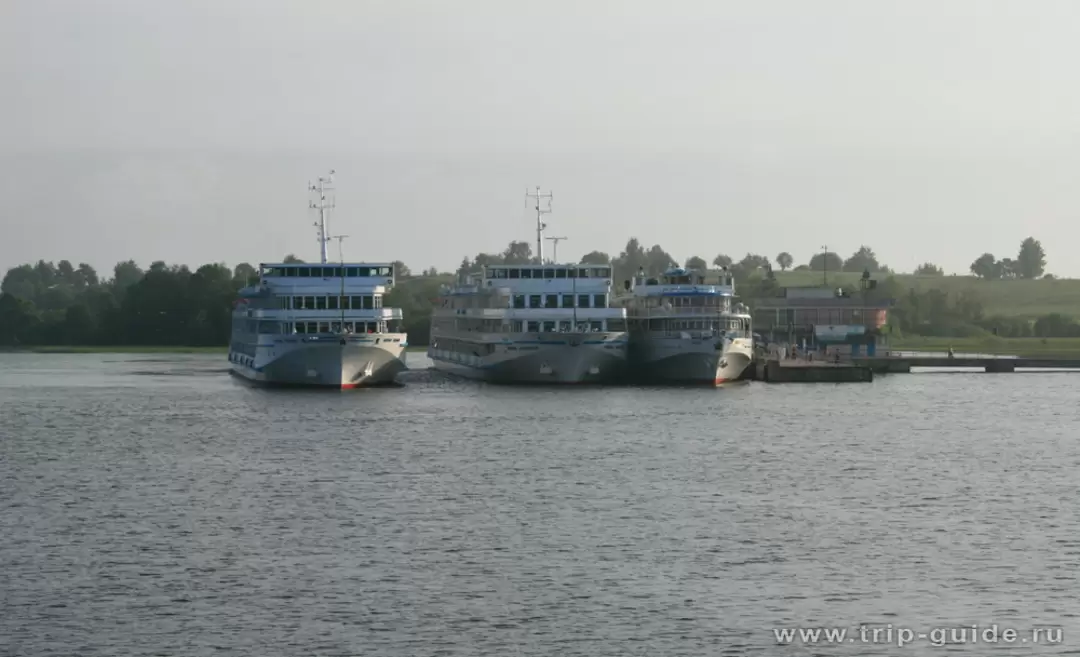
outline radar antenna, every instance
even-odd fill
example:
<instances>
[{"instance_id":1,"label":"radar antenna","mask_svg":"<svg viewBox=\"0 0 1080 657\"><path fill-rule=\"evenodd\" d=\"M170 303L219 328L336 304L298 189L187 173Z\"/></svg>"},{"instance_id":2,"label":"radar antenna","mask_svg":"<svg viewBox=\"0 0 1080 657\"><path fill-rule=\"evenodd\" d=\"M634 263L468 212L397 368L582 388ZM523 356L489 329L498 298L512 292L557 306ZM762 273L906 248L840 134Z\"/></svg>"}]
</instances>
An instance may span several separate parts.
<instances>
[{"instance_id":1,"label":"radar antenna","mask_svg":"<svg viewBox=\"0 0 1080 657\"><path fill-rule=\"evenodd\" d=\"M560 241L567 240L567 237L547 237L543 239L545 239L552 242L552 261L557 264L559 262L557 256L557 246Z\"/></svg>"}]
</instances>

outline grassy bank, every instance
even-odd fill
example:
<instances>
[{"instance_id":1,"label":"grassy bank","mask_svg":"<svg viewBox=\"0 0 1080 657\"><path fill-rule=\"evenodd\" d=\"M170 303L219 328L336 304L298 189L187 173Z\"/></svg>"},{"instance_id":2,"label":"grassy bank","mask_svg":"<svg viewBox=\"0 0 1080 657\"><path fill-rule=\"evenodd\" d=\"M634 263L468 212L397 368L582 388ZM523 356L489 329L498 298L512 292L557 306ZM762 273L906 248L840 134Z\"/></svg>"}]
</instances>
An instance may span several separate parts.
<instances>
[{"instance_id":1,"label":"grassy bank","mask_svg":"<svg viewBox=\"0 0 1080 657\"><path fill-rule=\"evenodd\" d=\"M6 348L0 347L0 351L28 353L79 354L222 354L227 354L228 348L223 346L203 347L173 346L139 346L40 346L13 348ZM426 352L428 346L409 346L406 351L413 352Z\"/></svg>"},{"instance_id":2,"label":"grassy bank","mask_svg":"<svg viewBox=\"0 0 1080 657\"><path fill-rule=\"evenodd\" d=\"M984 353L1036 357L1080 358L1080 338L1002 338L998 337L974 338L935 338L916 336L908 336L901 339L890 339L889 348L895 350L911 350L945 352L952 346L954 351L962 353Z\"/></svg>"},{"instance_id":3,"label":"grassy bank","mask_svg":"<svg viewBox=\"0 0 1080 657\"><path fill-rule=\"evenodd\" d=\"M964 290L977 294L987 316L1026 317L1032 318L1054 312L1076 316L1080 307L1080 279L1030 280L984 280L969 276L928 276L905 274L899 274L894 277L904 290L915 289L920 293L930 289L938 289L954 298ZM823 284L822 271L775 272L777 281L782 286L814 286ZM851 272L828 272L828 284L837 286L850 285L857 288L862 274ZM883 281L889 275L877 274L873 277Z\"/></svg>"}]
</instances>

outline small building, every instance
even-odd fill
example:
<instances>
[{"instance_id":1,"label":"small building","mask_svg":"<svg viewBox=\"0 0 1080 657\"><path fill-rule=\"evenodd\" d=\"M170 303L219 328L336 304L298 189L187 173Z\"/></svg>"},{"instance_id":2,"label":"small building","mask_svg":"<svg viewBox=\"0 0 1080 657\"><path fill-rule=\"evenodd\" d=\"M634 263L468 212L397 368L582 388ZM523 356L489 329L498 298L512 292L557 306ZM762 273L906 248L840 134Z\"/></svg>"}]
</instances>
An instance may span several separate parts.
<instances>
[{"instance_id":1,"label":"small building","mask_svg":"<svg viewBox=\"0 0 1080 657\"><path fill-rule=\"evenodd\" d=\"M826 347L837 347L842 354L859 355L863 352L872 356L883 343L883 330L888 321L888 312L895 300L868 300L865 293L845 294L843 290L827 287L796 287L783 289L783 296L762 298L754 301L752 314L754 331L774 342L793 344L816 350ZM873 288L871 280L867 287Z\"/></svg>"}]
</instances>

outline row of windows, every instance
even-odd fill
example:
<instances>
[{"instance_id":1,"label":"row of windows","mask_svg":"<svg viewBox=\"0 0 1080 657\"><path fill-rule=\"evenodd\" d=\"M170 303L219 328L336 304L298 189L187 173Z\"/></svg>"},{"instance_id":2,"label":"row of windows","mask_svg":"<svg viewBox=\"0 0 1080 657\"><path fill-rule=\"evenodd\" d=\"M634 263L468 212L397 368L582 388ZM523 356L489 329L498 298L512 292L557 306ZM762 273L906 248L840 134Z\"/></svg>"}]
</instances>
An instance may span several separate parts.
<instances>
[{"instance_id":1,"label":"row of windows","mask_svg":"<svg viewBox=\"0 0 1080 657\"><path fill-rule=\"evenodd\" d=\"M578 294L550 294L544 295L536 294L534 295L514 295L510 300L509 306L498 306L490 305L490 297L469 296L451 297L443 299L441 306L455 308L476 308L511 307L517 309L536 308L595 308L600 309L608 307L608 294Z\"/></svg>"},{"instance_id":2,"label":"row of windows","mask_svg":"<svg viewBox=\"0 0 1080 657\"><path fill-rule=\"evenodd\" d=\"M631 320L631 330L640 331L668 332L679 331L710 331L718 333L729 333L744 334L748 337L750 332L749 326L744 320L690 319L643 319L641 320Z\"/></svg>"},{"instance_id":3,"label":"row of windows","mask_svg":"<svg viewBox=\"0 0 1080 657\"><path fill-rule=\"evenodd\" d=\"M584 267L540 268L532 269L528 268L497 267L486 269L486 277L490 279L547 279L592 278L609 279L611 275L611 267Z\"/></svg>"},{"instance_id":4,"label":"row of windows","mask_svg":"<svg viewBox=\"0 0 1080 657\"><path fill-rule=\"evenodd\" d=\"M816 325L867 325L877 327L883 326L886 322L887 314L886 310L874 309L832 308L788 308L786 309L760 309L754 313L755 324L760 328L769 329L775 326L786 327L791 324L799 326Z\"/></svg>"},{"instance_id":5,"label":"row of windows","mask_svg":"<svg viewBox=\"0 0 1080 657\"><path fill-rule=\"evenodd\" d=\"M505 323L500 320L492 320L456 318L436 318L433 322L433 328L438 331L448 332L457 331L471 331L489 333L557 333L580 332L598 332L607 331L618 332L626 330L626 321L621 319L578 321L565 320L537 321L523 321L517 320Z\"/></svg>"},{"instance_id":6,"label":"row of windows","mask_svg":"<svg viewBox=\"0 0 1080 657\"><path fill-rule=\"evenodd\" d=\"M707 307L730 308L730 297L700 295L696 296L652 297L641 297L633 299L634 307L655 308L667 305L674 308L687 307Z\"/></svg>"},{"instance_id":7,"label":"row of windows","mask_svg":"<svg viewBox=\"0 0 1080 657\"><path fill-rule=\"evenodd\" d=\"M334 296L287 296L279 297L278 308L283 309L306 310L336 310L343 309L360 310L377 309L382 308L382 295Z\"/></svg>"},{"instance_id":8,"label":"row of windows","mask_svg":"<svg viewBox=\"0 0 1080 657\"><path fill-rule=\"evenodd\" d=\"M324 334L339 334L344 326L344 333L375 333L400 332L400 320L358 322L348 321L343 323L330 321L282 322L271 320L247 320L234 323L233 336L261 334L260 335Z\"/></svg>"},{"instance_id":9,"label":"row of windows","mask_svg":"<svg viewBox=\"0 0 1080 657\"><path fill-rule=\"evenodd\" d=\"M286 265L284 266L264 267L261 271L262 277L343 278L356 278L379 277L386 278L393 276L392 266L359 267L321 266L298 265L294 266Z\"/></svg>"}]
</instances>

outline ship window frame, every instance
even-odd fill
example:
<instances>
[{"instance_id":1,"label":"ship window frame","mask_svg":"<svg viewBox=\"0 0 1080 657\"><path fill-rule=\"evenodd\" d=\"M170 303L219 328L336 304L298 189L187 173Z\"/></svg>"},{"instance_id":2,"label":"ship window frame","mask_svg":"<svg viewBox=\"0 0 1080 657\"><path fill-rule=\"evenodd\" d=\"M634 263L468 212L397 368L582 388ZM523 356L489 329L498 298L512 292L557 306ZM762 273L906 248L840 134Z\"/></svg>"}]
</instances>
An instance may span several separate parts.
<instances>
[{"instance_id":1,"label":"ship window frame","mask_svg":"<svg viewBox=\"0 0 1080 657\"><path fill-rule=\"evenodd\" d=\"M528 296L529 308L543 308L543 295L539 294L530 294Z\"/></svg>"},{"instance_id":2,"label":"ship window frame","mask_svg":"<svg viewBox=\"0 0 1080 657\"><path fill-rule=\"evenodd\" d=\"M560 268L555 270L555 279L564 279L568 278L568 270L564 268Z\"/></svg>"},{"instance_id":3,"label":"ship window frame","mask_svg":"<svg viewBox=\"0 0 1080 657\"><path fill-rule=\"evenodd\" d=\"M559 294L544 294L544 308L559 308Z\"/></svg>"},{"instance_id":4,"label":"ship window frame","mask_svg":"<svg viewBox=\"0 0 1080 657\"><path fill-rule=\"evenodd\" d=\"M550 280L555 278L554 272L555 272L554 268L546 268L542 270L542 274L541 278L546 280Z\"/></svg>"},{"instance_id":5,"label":"ship window frame","mask_svg":"<svg viewBox=\"0 0 1080 657\"><path fill-rule=\"evenodd\" d=\"M575 306L576 298L574 294L562 294L560 302L561 303L560 308L574 308Z\"/></svg>"},{"instance_id":6,"label":"ship window frame","mask_svg":"<svg viewBox=\"0 0 1080 657\"><path fill-rule=\"evenodd\" d=\"M577 294L577 308L591 308L592 294ZM584 303L581 302L584 300Z\"/></svg>"},{"instance_id":7,"label":"ship window frame","mask_svg":"<svg viewBox=\"0 0 1080 657\"><path fill-rule=\"evenodd\" d=\"M521 270L517 268L512 268L507 270L508 272L508 278L513 279L519 279L520 277Z\"/></svg>"},{"instance_id":8,"label":"ship window frame","mask_svg":"<svg viewBox=\"0 0 1080 657\"><path fill-rule=\"evenodd\" d=\"M515 309L525 309L527 302L527 295L521 294L514 294L512 301L512 307Z\"/></svg>"}]
</instances>

